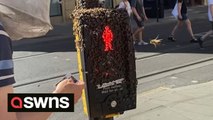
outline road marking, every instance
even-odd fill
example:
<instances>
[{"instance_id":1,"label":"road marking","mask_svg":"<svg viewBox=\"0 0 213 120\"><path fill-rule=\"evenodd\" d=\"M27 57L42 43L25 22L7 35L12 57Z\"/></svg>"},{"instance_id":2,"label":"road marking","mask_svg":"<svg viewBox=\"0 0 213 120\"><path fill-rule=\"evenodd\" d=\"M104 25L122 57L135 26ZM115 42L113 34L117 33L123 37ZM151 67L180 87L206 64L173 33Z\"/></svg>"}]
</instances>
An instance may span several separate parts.
<instances>
[{"instance_id":1,"label":"road marking","mask_svg":"<svg viewBox=\"0 0 213 120\"><path fill-rule=\"evenodd\" d=\"M191 83L195 83L194 84L198 83L198 81L191 81Z\"/></svg>"},{"instance_id":2,"label":"road marking","mask_svg":"<svg viewBox=\"0 0 213 120\"><path fill-rule=\"evenodd\" d=\"M178 77L172 76L172 77L169 78L173 79L178 79Z\"/></svg>"},{"instance_id":3,"label":"road marking","mask_svg":"<svg viewBox=\"0 0 213 120\"><path fill-rule=\"evenodd\" d=\"M142 84L154 81L159 79L162 78L169 76L172 74L182 73L183 72L199 68L211 65L213 64L213 57L210 58L201 60L200 60L190 63L183 65L177 66L171 69L166 70L155 73L152 73L145 76L139 76L137 77L138 81L139 86L141 84ZM139 79L143 79L144 80L139 80Z\"/></svg>"},{"instance_id":4,"label":"road marking","mask_svg":"<svg viewBox=\"0 0 213 120\"><path fill-rule=\"evenodd\" d=\"M71 59L67 58L66 61L71 61Z\"/></svg>"}]
</instances>

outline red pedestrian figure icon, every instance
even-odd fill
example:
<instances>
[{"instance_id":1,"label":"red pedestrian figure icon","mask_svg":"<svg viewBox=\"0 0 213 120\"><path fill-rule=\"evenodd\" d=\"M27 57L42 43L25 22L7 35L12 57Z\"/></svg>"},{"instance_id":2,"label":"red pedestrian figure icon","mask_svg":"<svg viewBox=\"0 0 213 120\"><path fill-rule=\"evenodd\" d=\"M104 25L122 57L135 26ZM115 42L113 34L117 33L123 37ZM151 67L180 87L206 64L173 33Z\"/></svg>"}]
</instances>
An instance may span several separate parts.
<instances>
[{"instance_id":1,"label":"red pedestrian figure icon","mask_svg":"<svg viewBox=\"0 0 213 120\"><path fill-rule=\"evenodd\" d=\"M105 44L105 50L103 51L109 51L113 50L112 45L113 38L113 34L109 26L106 26L102 36L103 39Z\"/></svg>"}]
</instances>

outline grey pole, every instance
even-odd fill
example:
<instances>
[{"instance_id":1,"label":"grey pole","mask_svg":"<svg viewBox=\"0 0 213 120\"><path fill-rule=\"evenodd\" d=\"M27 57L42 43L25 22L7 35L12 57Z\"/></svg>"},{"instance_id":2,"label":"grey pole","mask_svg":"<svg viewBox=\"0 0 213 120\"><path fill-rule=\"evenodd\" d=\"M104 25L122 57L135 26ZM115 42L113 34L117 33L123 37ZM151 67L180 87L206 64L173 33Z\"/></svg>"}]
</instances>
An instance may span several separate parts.
<instances>
[{"instance_id":1,"label":"grey pole","mask_svg":"<svg viewBox=\"0 0 213 120\"><path fill-rule=\"evenodd\" d=\"M156 13L157 17L156 15L157 19L157 22L159 22L159 0L156 0Z\"/></svg>"}]
</instances>

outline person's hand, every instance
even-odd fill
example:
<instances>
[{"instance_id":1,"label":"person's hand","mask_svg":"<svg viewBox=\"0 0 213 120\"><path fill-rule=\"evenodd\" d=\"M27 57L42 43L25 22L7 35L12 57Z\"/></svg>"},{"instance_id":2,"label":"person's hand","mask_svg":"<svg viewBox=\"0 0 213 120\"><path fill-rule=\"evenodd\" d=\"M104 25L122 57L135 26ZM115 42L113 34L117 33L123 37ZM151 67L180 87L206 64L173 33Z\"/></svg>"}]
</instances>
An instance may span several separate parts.
<instances>
[{"instance_id":1,"label":"person's hand","mask_svg":"<svg viewBox=\"0 0 213 120\"><path fill-rule=\"evenodd\" d=\"M182 15L180 13L178 16L179 21L180 20L182 20Z\"/></svg>"},{"instance_id":2,"label":"person's hand","mask_svg":"<svg viewBox=\"0 0 213 120\"><path fill-rule=\"evenodd\" d=\"M142 18L139 16L137 16L138 21L142 21Z\"/></svg>"},{"instance_id":3,"label":"person's hand","mask_svg":"<svg viewBox=\"0 0 213 120\"><path fill-rule=\"evenodd\" d=\"M146 15L144 17L145 22L146 21L148 20L148 19Z\"/></svg>"},{"instance_id":4,"label":"person's hand","mask_svg":"<svg viewBox=\"0 0 213 120\"><path fill-rule=\"evenodd\" d=\"M73 81L71 77L70 79L65 79L58 83L54 92L55 93L73 93L74 95L74 103L78 103L77 102L80 98L82 94L82 90L84 89L84 83L83 81L79 81L75 83L74 84L74 79Z\"/></svg>"}]
</instances>

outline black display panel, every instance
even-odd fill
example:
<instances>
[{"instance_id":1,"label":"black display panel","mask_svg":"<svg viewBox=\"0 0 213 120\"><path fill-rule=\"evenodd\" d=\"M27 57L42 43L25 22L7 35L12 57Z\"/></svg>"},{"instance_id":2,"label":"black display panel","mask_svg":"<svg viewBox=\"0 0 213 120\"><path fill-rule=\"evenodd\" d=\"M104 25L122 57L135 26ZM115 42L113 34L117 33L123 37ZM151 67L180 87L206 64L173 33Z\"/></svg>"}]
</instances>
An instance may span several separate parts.
<instances>
[{"instance_id":1,"label":"black display panel","mask_svg":"<svg viewBox=\"0 0 213 120\"><path fill-rule=\"evenodd\" d=\"M113 10L101 8L95 8L91 9L81 9L74 11L73 16L74 20L74 31L77 36L78 40L76 40L76 48L83 47L84 68L86 88L87 106L90 118L95 118L112 114L119 114L124 112L124 111L136 108L136 88L137 84L135 62L135 58L132 35L129 23L130 21L127 12L124 10Z\"/></svg>"}]
</instances>

